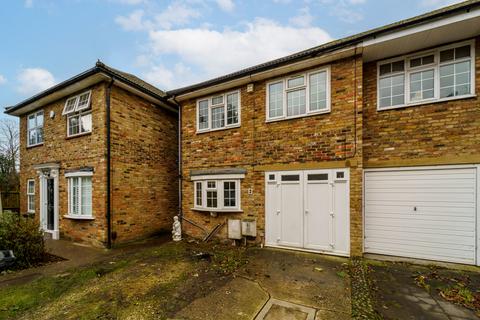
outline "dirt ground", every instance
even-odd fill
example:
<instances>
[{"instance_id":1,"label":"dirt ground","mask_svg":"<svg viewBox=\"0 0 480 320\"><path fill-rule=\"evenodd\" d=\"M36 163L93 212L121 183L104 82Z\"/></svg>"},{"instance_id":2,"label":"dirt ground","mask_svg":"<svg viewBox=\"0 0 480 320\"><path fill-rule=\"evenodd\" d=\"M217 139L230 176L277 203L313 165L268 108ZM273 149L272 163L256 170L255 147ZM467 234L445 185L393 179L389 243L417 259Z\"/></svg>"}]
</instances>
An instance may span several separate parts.
<instances>
[{"instance_id":1,"label":"dirt ground","mask_svg":"<svg viewBox=\"0 0 480 320\"><path fill-rule=\"evenodd\" d=\"M0 319L254 319L262 311L265 316L257 319L272 319L272 315L280 309L285 313L287 319L318 319L350 319L350 289L345 267L348 260L298 252L253 248L248 249L221 245L169 242L119 254L83 267L77 267L52 274L43 274L26 283L11 283L7 286L0 287ZM272 309L266 310L266 305Z\"/></svg>"}]
</instances>

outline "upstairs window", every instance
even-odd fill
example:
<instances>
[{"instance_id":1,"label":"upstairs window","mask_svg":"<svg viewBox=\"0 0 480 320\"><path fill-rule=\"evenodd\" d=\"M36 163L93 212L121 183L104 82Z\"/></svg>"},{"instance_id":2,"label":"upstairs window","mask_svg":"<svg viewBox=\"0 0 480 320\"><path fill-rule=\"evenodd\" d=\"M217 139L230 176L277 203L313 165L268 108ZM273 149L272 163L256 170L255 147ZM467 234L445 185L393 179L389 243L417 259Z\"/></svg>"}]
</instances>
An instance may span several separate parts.
<instances>
[{"instance_id":1,"label":"upstairs window","mask_svg":"<svg viewBox=\"0 0 480 320\"><path fill-rule=\"evenodd\" d=\"M313 114L324 113L330 111L330 81L329 68L324 69L290 77L267 84L267 121L271 121L306 116Z\"/></svg>"},{"instance_id":2,"label":"upstairs window","mask_svg":"<svg viewBox=\"0 0 480 320\"><path fill-rule=\"evenodd\" d=\"M465 43L439 48L426 53L402 57L378 63L378 110L388 109L431 102L471 96L474 94L474 45L473 40Z\"/></svg>"},{"instance_id":3,"label":"upstairs window","mask_svg":"<svg viewBox=\"0 0 480 320\"><path fill-rule=\"evenodd\" d=\"M44 118L44 114L43 110L32 114L28 115L27 120L27 146L33 146L41 144L44 142L43 131Z\"/></svg>"},{"instance_id":4,"label":"upstairs window","mask_svg":"<svg viewBox=\"0 0 480 320\"><path fill-rule=\"evenodd\" d=\"M203 99L197 101L197 131L202 132L229 128L239 126L240 122L240 91L230 92L231 93L222 94Z\"/></svg>"},{"instance_id":5,"label":"upstairs window","mask_svg":"<svg viewBox=\"0 0 480 320\"><path fill-rule=\"evenodd\" d=\"M66 102L62 114L67 116L67 136L73 136L82 134L87 133L92 131L92 117L90 103L91 95L91 91L87 91L80 94L76 96L69 98Z\"/></svg>"}]
</instances>

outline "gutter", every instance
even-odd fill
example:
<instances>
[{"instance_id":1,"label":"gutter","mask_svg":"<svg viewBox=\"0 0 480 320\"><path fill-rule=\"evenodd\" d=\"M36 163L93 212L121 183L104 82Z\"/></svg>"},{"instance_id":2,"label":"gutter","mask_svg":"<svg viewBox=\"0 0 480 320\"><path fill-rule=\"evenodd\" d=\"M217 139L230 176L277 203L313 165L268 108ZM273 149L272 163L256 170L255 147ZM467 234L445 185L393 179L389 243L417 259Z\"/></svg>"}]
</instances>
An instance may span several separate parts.
<instances>
[{"instance_id":1,"label":"gutter","mask_svg":"<svg viewBox=\"0 0 480 320\"><path fill-rule=\"evenodd\" d=\"M107 230L107 248L110 249L112 248L112 225L111 202L111 145L111 125L110 121L111 115L111 110L110 106L111 102L111 89L115 80L112 76L106 91L106 148L106 179L107 183L106 188L107 197L106 202L106 208Z\"/></svg>"}]
</instances>

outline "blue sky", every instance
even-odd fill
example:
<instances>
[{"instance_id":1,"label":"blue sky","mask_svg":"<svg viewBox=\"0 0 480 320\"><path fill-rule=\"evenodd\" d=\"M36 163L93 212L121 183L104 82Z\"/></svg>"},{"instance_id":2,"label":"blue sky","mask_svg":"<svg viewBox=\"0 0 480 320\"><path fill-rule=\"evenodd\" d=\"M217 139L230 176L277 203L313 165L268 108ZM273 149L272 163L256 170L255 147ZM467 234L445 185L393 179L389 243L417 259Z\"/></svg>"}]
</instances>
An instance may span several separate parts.
<instances>
[{"instance_id":1,"label":"blue sky","mask_svg":"<svg viewBox=\"0 0 480 320\"><path fill-rule=\"evenodd\" d=\"M171 89L193 83L282 56L326 42L429 11L459 1L445 0L264 0L166 0L162 1L146 0L11 0L2 2L0 14L0 107L9 106L91 67L99 59L111 66L134 74L164 89Z\"/></svg>"}]
</instances>

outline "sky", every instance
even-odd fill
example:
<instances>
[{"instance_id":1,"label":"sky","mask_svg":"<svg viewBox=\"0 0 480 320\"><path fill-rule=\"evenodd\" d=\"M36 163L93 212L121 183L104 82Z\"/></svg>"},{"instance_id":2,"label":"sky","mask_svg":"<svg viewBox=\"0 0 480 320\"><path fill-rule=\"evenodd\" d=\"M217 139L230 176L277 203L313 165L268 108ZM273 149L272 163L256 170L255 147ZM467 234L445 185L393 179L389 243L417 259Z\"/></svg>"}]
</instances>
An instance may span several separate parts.
<instances>
[{"instance_id":1,"label":"sky","mask_svg":"<svg viewBox=\"0 0 480 320\"><path fill-rule=\"evenodd\" d=\"M178 88L296 52L314 46L436 9L460 1L442 0L238 0L3 0L0 7L0 109L17 103L51 86L94 66L97 59L115 68L132 73L163 90Z\"/></svg>"}]
</instances>

